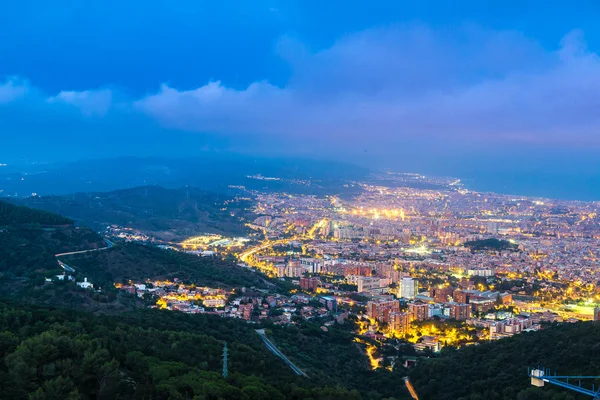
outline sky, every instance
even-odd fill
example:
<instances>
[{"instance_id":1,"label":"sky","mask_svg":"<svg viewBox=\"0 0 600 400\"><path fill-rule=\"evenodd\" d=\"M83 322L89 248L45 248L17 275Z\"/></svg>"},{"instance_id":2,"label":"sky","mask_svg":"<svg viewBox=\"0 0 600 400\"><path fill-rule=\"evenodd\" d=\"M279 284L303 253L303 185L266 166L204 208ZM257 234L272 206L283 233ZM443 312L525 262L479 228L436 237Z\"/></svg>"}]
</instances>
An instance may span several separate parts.
<instances>
[{"instance_id":1,"label":"sky","mask_svg":"<svg viewBox=\"0 0 600 400\"><path fill-rule=\"evenodd\" d=\"M23 0L0 5L0 161L39 160L48 161L124 155L151 155L186 156L223 151L275 156L327 158L372 167L461 177L478 189L551 196L600 200L600 49L599 2L582 0L570 8L564 2L492 1L327 1L295 0L211 1L33 1Z\"/></svg>"}]
</instances>

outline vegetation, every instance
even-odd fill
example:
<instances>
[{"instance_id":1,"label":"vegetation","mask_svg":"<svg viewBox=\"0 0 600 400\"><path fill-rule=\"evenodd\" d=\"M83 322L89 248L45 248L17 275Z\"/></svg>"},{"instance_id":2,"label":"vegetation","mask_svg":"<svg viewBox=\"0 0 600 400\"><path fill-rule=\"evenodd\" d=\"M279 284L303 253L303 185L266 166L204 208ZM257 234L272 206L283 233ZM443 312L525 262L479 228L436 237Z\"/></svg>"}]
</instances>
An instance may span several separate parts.
<instances>
[{"instance_id":1,"label":"vegetation","mask_svg":"<svg viewBox=\"0 0 600 400\"><path fill-rule=\"evenodd\" d=\"M322 384L332 381L336 384L362 393L365 398L371 399L394 398L404 398L407 394L404 389L402 378L406 373L400 365L393 372L383 367L373 371L368 359L365 354L365 346L354 341L353 331L355 327L353 321L348 321L342 325L336 324L322 329L320 323L302 322L297 325L283 326L274 326L270 328L273 341L279 348L286 355L302 369L308 373L311 379Z\"/></svg>"},{"instance_id":2,"label":"vegetation","mask_svg":"<svg viewBox=\"0 0 600 400\"><path fill-rule=\"evenodd\" d=\"M3 399L158 399L329 399L361 399L360 393L336 386L334 381L323 387L308 379L296 376L283 362L267 350L252 327L243 322L205 315L188 315L175 312L147 310L123 314L118 317L96 316L89 314L72 314L56 310L47 310L0 303L0 354L4 360L0 367L0 391ZM225 379L221 376L223 347L226 341L229 349L229 377Z\"/></svg>"},{"instance_id":3,"label":"vegetation","mask_svg":"<svg viewBox=\"0 0 600 400\"><path fill-rule=\"evenodd\" d=\"M494 238L488 238L490 239L485 239L465 242L464 246L469 248L473 251L501 251L508 250L515 251L518 249L518 245L505 240L501 240Z\"/></svg>"},{"instance_id":4,"label":"vegetation","mask_svg":"<svg viewBox=\"0 0 600 400\"><path fill-rule=\"evenodd\" d=\"M243 200L238 201L231 197L189 187L178 189L168 189L157 186L146 186L101 193L78 193L67 196L37 196L22 200L24 204L69 216L84 225L100 230L109 225L116 225L139 229L166 240L196 235L202 232L225 234L239 234L244 232L244 222L249 216L247 209L250 203Z\"/></svg>"},{"instance_id":5,"label":"vegetation","mask_svg":"<svg viewBox=\"0 0 600 400\"><path fill-rule=\"evenodd\" d=\"M60 215L55 214L26 207L20 207L4 201L0 201L0 227L5 226L13 226L26 224L31 225L53 226L60 225L72 225L73 221Z\"/></svg>"},{"instance_id":6,"label":"vegetation","mask_svg":"<svg viewBox=\"0 0 600 400\"><path fill-rule=\"evenodd\" d=\"M133 243L125 243L101 252L92 252L64 257L65 262L92 280L102 285L110 285L114 282L131 281L144 281L148 279L166 279L171 280L175 278L201 286L224 287L252 287L265 288L273 284L267 281L265 276L238 266L235 258L205 257Z\"/></svg>"},{"instance_id":7,"label":"vegetation","mask_svg":"<svg viewBox=\"0 0 600 400\"><path fill-rule=\"evenodd\" d=\"M75 302L74 296L81 299L75 303L83 303L88 293L78 288L75 283L47 284L44 279L63 273L54 254L81 250L101 248L107 246L101 237L88 228L74 227L71 220L47 212L0 202L3 226L0 230L0 289L2 296L24 301L52 305L69 305Z\"/></svg>"},{"instance_id":8,"label":"vegetation","mask_svg":"<svg viewBox=\"0 0 600 400\"><path fill-rule=\"evenodd\" d=\"M409 371L409 375L421 399L457 400L544 399L554 400L579 399L573 392L548 385L543 388L531 388L527 372L528 367L544 366L561 375L597 375L600 370L600 324L589 322L553 326L538 332L524 333L506 339L464 348L459 350L443 349L439 358L423 361L415 368Z\"/></svg>"}]
</instances>

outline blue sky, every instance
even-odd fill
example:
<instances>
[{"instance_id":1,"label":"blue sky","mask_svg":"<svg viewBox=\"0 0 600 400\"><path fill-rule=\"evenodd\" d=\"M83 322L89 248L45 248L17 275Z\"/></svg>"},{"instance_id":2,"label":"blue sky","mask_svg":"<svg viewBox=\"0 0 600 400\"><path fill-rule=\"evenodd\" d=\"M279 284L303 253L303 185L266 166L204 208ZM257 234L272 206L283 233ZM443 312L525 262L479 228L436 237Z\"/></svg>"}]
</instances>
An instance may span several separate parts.
<instances>
[{"instance_id":1,"label":"blue sky","mask_svg":"<svg viewBox=\"0 0 600 400\"><path fill-rule=\"evenodd\" d=\"M326 157L368 165L493 180L519 180L525 188L538 178L541 182L585 176L584 186L600 176L599 148L600 70L600 29L597 25L600 4L584 0L569 8L562 2L503 1L496 6L479 1L211 1L21 1L0 5L0 133L4 144L0 149L0 159L38 159L53 160L120 155L191 155L209 151L240 151L260 154Z\"/></svg>"}]
</instances>

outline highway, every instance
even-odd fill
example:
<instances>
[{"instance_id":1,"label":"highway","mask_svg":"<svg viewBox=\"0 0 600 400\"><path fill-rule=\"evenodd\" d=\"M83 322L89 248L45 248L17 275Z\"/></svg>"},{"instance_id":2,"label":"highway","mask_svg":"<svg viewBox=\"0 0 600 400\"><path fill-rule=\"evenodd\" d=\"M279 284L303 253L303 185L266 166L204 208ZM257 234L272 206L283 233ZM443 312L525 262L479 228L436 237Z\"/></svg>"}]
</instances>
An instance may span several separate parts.
<instances>
[{"instance_id":1,"label":"highway","mask_svg":"<svg viewBox=\"0 0 600 400\"><path fill-rule=\"evenodd\" d=\"M59 257L64 256L77 254L81 254L89 252L105 250L109 249L113 247L114 247L114 243L109 240L105 238L104 237L104 242L105 242L107 246L102 248L95 249L91 249L79 251L63 253L55 254L55 256L60 266L66 271L71 273L75 272L75 269L69 266L63 262L59 260Z\"/></svg>"},{"instance_id":2,"label":"highway","mask_svg":"<svg viewBox=\"0 0 600 400\"><path fill-rule=\"evenodd\" d=\"M286 357L270 340L266 337L264 329L258 329L256 331L263 341L269 350L282 359L297 375L307 377L308 379L308 376Z\"/></svg>"},{"instance_id":3,"label":"highway","mask_svg":"<svg viewBox=\"0 0 600 400\"><path fill-rule=\"evenodd\" d=\"M311 227L311 229L303 236L295 236L291 238L275 240L275 241L267 241L255 247L249 249L242 253L239 257L240 261L244 262L250 265L248 261L249 257L258 252L274 246L279 245L286 244L291 241L299 241L309 239L314 239L316 230L324 227L327 222L327 219L321 219Z\"/></svg>"},{"instance_id":4,"label":"highway","mask_svg":"<svg viewBox=\"0 0 600 400\"><path fill-rule=\"evenodd\" d=\"M107 246L102 248L84 250L78 251L70 252L55 254L55 257L67 256L70 255L81 254L89 252L105 250L112 248L115 244L109 240L105 238L104 237L104 242L105 242Z\"/></svg>"}]
</instances>

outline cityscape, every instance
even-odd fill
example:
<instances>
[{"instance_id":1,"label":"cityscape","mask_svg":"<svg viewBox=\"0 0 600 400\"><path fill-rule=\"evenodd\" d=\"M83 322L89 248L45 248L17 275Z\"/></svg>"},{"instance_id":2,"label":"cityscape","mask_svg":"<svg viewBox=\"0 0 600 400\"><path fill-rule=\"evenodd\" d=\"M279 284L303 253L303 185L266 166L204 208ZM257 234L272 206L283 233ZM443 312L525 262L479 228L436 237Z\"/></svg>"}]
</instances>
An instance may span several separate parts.
<instances>
[{"instance_id":1,"label":"cityscape","mask_svg":"<svg viewBox=\"0 0 600 400\"><path fill-rule=\"evenodd\" d=\"M254 323L267 319L276 324L294 324L297 318L322 322L323 330L335 322L351 318L357 321L356 341L373 343L365 348L374 368L402 360L382 360L376 349L402 340L412 344L416 352L438 352L445 346L461 347L541 329L548 324L600 320L600 289L598 271L600 226L597 203L521 197L470 191L464 188L458 179L417 176L421 183L439 185L438 190L355 182L351 184L363 189L361 195L345 199L336 196L292 195L284 192L264 193L237 188L241 195L257 198L252 211L257 217L247 223L248 237L226 237L210 234L191 237L179 243L165 243L127 227L109 227L107 232L120 240L150 242L168 251L179 251L202 257L236 256L239 265L292 285L289 295L248 288L236 293L220 288L199 288L176 282L139 282L116 286L121 290L152 298L152 307L191 313L207 313ZM388 182L406 178L405 174L377 175L378 180Z\"/></svg>"},{"instance_id":2,"label":"cityscape","mask_svg":"<svg viewBox=\"0 0 600 400\"><path fill-rule=\"evenodd\" d=\"M4 1L0 10L0 128L0 400L600 400L600 8L597 1L539 2L276 0L240 1L78 1Z\"/></svg>"}]
</instances>

